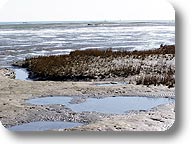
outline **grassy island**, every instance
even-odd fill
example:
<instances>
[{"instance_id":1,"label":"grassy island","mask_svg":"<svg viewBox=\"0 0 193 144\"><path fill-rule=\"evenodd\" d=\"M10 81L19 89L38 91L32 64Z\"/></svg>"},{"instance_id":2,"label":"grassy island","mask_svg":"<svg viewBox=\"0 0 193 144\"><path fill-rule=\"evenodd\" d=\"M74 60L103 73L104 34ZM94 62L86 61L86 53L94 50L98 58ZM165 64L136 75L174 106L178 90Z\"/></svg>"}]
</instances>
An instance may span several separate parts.
<instances>
[{"instance_id":1,"label":"grassy island","mask_svg":"<svg viewBox=\"0 0 193 144\"><path fill-rule=\"evenodd\" d=\"M175 45L167 45L163 46L160 46L160 48L150 50L142 51L114 51L111 49L102 50L96 49L78 50L72 51L69 55L47 56L41 56L29 58L23 61L20 61L13 64L15 66L26 68L29 70L29 77L35 80L44 80L65 81L69 80L76 81L87 81L94 80L98 81L103 80L124 78L127 82L135 84L154 85L165 85L169 87L174 87L175 81Z\"/></svg>"}]
</instances>

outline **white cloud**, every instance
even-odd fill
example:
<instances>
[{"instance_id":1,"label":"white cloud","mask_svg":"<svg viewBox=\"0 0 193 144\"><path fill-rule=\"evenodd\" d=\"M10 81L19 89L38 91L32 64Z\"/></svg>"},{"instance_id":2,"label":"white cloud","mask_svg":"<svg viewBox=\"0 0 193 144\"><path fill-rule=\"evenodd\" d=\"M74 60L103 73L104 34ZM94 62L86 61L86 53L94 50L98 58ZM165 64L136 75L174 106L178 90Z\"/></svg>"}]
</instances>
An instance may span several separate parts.
<instances>
[{"instance_id":1,"label":"white cloud","mask_svg":"<svg viewBox=\"0 0 193 144\"><path fill-rule=\"evenodd\" d=\"M8 0L0 0L0 8L1 8L5 5Z\"/></svg>"},{"instance_id":2,"label":"white cloud","mask_svg":"<svg viewBox=\"0 0 193 144\"><path fill-rule=\"evenodd\" d=\"M0 21L54 21L59 20L57 21L70 20L147 20L145 19L155 20L174 19L175 12L171 5L167 2L163 0L9 0L0 10ZM6 2L6 0L0 0L2 1Z\"/></svg>"}]
</instances>

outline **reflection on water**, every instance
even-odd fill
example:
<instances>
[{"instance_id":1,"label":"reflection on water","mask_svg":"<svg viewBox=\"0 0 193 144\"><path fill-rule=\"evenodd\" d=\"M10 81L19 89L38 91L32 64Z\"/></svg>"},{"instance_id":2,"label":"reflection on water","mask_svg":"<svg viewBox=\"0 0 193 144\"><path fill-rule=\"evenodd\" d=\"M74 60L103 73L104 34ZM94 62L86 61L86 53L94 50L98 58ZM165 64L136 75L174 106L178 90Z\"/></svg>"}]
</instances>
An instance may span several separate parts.
<instances>
[{"instance_id":1,"label":"reflection on water","mask_svg":"<svg viewBox=\"0 0 193 144\"><path fill-rule=\"evenodd\" d=\"M14 126L10 128L8 128L9 130L14 131L39 131L54 130L69 128L71 128L83 125L82 123L67 122L57 121L54 122L50 121L41 121L37 122L32 122L16 126Z\"/></svg>"},{"instance_id":2,"label":"reflection on water","mask_svg":"<svg viewBox=\"0 0 193 144\"><path fill-rule=\"evenodd\" d=\"M72 97L59 96L55 96L53 97L47 97L31 99L26 102L28 103L38 105L58 104L62 104L70 108L74 111L77 112L90 111L90 112L94 111L103 113L114 114L123 114L131 110L148 110L159 105L164 104L171 103L175 101L174 99L168 98L163 98L143 97L137 97L139 96L131 97L126 96L110 97L98 99L96 98L87 98L86 101L77 104L71 103Z\"/></svg>"},{"instance_id":3,"label":"reflection on water","mask_svg":"<svg viewBox=\"0 0 193 144\"><path fill-rule=\"evenodd\" d=\"M111 86L124 85L129 84L125 82L111 82L109 83L97 83L94 85L99 86Z\"/></svg>"},{"instance_id":4,"label":"reflection on water","mask_svg":"<svg viewBox=\"0 0 193 144\"><path fill-rule=\"evenodd\" d=\"M29 80L28 75L28 73L26 69L22 68L15 68L13 69L16 75L15 79L22 80Z\"/></svg>"}]
</instances>

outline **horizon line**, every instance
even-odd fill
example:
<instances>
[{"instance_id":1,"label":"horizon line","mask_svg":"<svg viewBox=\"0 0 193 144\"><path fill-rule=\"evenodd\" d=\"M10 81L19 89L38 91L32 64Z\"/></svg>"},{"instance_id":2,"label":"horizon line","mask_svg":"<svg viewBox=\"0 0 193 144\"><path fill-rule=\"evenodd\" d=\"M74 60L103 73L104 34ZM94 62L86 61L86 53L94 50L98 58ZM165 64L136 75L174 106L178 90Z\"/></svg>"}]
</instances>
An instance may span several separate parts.
<instances>
[{"instance_id":1,"label":"horizon line","mask_svg":"<svg viewBox=\"0 0 193 144\"><path fill-rule=\"evenodd\" d=\"M145 20L36 20L22 21L0 21L0 23L18 23L16 22L20 23L24 23L37 22L114 22L118 21L116 22L120 21L121 23L121 21L123 22L136 21L136 22L139 21L137 22L144 21L175 21L175 19L162 19L160 20L156 19L152 20L149 19Z\"/></svg>"}]
</instances>

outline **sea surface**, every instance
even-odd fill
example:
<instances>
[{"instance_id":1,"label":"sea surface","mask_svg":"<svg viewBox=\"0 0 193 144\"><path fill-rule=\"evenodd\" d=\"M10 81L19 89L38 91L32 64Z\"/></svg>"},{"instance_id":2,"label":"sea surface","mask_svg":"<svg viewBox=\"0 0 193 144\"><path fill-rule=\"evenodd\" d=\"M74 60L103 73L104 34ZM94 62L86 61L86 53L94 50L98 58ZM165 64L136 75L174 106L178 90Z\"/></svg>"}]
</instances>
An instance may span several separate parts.
<instances>
[{"instance_id":1,"label":"sea surface","mask_svg":"<svg viewBox=\"0 0 193 144\"><path fill-rule=\"evenodd\" d=\"M101 22L96 22L92 21L90 22L19 22L15 23L13 22L9 23L3 22L0 23L0 67L9 67L14 61L21 60L26 58L31 57L42 55L55 55L68 54L72 51L78 49L82 50L95 48L102 49L112 48L114 50L145 50L155 48L159 48L160 44L175 44L175 21L119 21L109 22L105 21Z\"/></svg>"}]
</instances>

